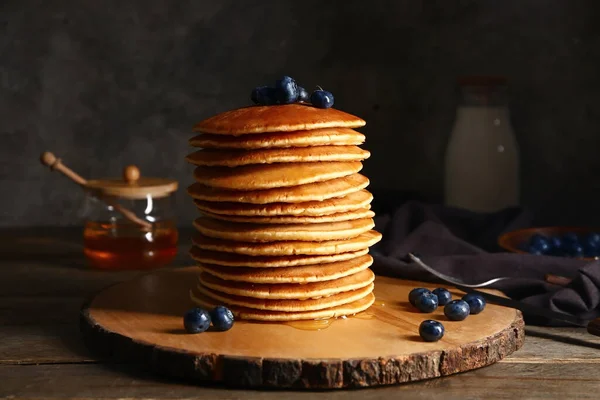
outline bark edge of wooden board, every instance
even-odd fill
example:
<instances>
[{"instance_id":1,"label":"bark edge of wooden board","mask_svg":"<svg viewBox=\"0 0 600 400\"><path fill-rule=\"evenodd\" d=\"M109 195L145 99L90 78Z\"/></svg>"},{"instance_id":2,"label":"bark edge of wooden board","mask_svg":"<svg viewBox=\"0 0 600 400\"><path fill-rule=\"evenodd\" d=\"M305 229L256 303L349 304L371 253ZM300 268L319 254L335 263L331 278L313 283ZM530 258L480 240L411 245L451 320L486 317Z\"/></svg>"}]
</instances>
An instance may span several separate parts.
<instances>
[{"instance_id":1,"label":"bark edge of wooden board","mask_svg":"<svg viewBox=\"0 0 600 400\"><path fill-rule=\"evenodd\" d=\"M460 344L449 348L431 350L393 356L387 355L373 357L331 358L299 358L243 355L235 356L215 351L197 352L163 345L127 336L99 323L95 316L94 299L90 299L81 309L80 318L81 331L86 345L101 356L144 364L160 375L182 378L193 383L214 382L236 387L306 389L328 389L366 387L397 384L445 376L486 366L497 362L520 348L524 342L524 323L520 312L511 308L510 320L495 333L480 340ZM420 314L419 318L426 319L428 315ZM122 283L109 287L114 289ZM379 278L388 280L392 278Z\"/></svg>"}]
</instances>

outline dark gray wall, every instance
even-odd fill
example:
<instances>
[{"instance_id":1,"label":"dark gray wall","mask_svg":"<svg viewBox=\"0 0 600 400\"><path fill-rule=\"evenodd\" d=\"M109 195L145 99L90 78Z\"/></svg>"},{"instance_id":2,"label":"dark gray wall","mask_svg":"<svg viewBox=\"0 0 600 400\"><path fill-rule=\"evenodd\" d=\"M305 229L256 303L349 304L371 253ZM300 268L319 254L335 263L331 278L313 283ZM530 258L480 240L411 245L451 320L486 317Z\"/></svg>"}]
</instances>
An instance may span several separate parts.
<instances>
[{"instance_id":1,"label":"dark gray wall","mask_svg":"<svg viewBox=\"0 0 600 400\"><path fill-rule=\"evenodd\" d=\"M0 4L0 225L32 225L77 224L81 195L69 181L40 167L37 160L41 151L51 149L85 177L119 175L123 164L138 163L144 174L177 178L185 188L191 181L191 168L183 161L192 124L217 112L247 104L250 89L288 73L307 86L321 85L335 93L337 107L367 119L368 148L374 153L365 168L374 189L410 190L435 200L441 196L443 153L455 110L454 82L457 74L505 74L511 81L511 106L523 160L523 202L547 222L600 224L598 205L600 156L600 73L599 2L550 0L480 1L309 1L154 0L122 1L70 0L60 1L4 0ZM177 210L184 225L196 214L191 202L180 189Z\"/></svg>"}]
</instances>

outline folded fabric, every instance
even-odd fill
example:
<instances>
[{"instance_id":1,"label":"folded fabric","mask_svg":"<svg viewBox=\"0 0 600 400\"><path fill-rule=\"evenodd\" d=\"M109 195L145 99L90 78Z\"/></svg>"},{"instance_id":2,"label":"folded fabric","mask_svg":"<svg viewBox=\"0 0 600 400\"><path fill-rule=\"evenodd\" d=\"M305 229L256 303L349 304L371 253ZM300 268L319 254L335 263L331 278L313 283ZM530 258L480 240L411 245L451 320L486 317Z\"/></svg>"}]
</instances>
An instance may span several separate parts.
<instances>
[{"instance_id":1,"label":"folded fabric","mask_svg":"<svg viewBox=\"0 0 600 400\"><path fill-rule=\"evenodd\" d=\"M490 287L501 291L511 298L548 309L573 315L585 319L600 317L600 261L588 262L579 259L500 252L496 242L501 233L532 226L532 216L521 208L512 208L489 214L480 214L467 211L409 201L390 215L377 216L376 229L383 234L383 240L370 250L375 260L373 268L377 274L412 280L440 281L415 264L410 263L406 258L408 252L417 253L424 262L433 268L466 283L476 283L497 277L506 276L514 278L496 283ZM561 275L572 279L571 283L564 287L545 282L545 274ZM558 321L550 321L525 315L527 323L545 325L563 325Z\"/></svg>"}]
</instances>

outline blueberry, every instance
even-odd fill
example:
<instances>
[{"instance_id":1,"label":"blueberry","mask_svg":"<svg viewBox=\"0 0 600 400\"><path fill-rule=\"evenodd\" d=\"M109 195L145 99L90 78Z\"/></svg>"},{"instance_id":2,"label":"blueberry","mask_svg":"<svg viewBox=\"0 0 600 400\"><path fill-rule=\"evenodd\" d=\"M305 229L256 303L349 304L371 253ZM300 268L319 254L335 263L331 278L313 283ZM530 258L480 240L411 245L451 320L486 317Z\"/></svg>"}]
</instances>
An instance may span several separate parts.
<instances>
[{"instance_id":1,"label":"blueberry","mask_svg":"<svg viewBox=\"0 0 600 400\"><path fill-rule=\"evenodd\" d=\"M185 330L189 333L200 333L206 331L210 326L211 322L211 318L208 312L200 308L194 308L187 311L184 316L184 326Z\"/></svg>"},{"instance_id":2,"label":"blueberry","mask_svg":"<svg viewBox=\"0 0 600 400\"><path fill-rule=\"evenodd\" d=\"M234 322L234 318L233 314L227 307L223 306L216 306L210 313L211 320L213 325L214 329L218 331L226 331L232 328Z\"/></svg>"},{"instance_id":3,"label":"blueberry","mask_svg":"<svg viewBox=\"0 0 600 400\"><path fill-rule=\"evenodd\" d=\"M585 252L583 246L579 245L574 245L570 250L569 254L573 257L583 257Z\"/></svg>"},{"instance_id":4,"label":"blueberry","mask_svg":"<svg viewBox=\"0 0 600 400\"><path fill-rule=\"evenodd\" d=\"M416 307L416 301L419 296L423 293L431 293L429 289L423 288L414 288L409 294L409 300L410 304Z\"/></svg>"},{"instance_id":5,"label":"blueberry","mask_svg":"<svg viewBox=\"0 0 600 400\"><path fill-rule=\"evenodd\" d=\"M310 101L310 97L309 94L305 88L298 86L298 97L297 101L302 102L308 102Z\"/></svg>"},{"instance_id":6,"label":"blueberry","mask_svg":"<svg viewBox=\"0 0 600 400\"><path fill-rule=\"evenodd\" d=\"M563 246L563 254L570 257L582 257L584 254L584 248L581 243L577 242L569 242Z\"/></svg>"},{"instance_id":7,"label":"blueberry","mask_svg":"<svg viewBox=\"0 0 600 400\"><path fill-rule=\"evenodd\" d=\"M543 254L545 254L549 252L551 247L548 238L542 235L538 234L535 234L530 238L529 243L529 248L532 249L537 249Z\"/></svg>"},{"instance_id":8,"label":"blueberry","mask_svg":"<svg viewBox=\"0 0 600 400\"><path fill-rule=\"evenodd\" d=\"M584 245L584 246L592 248L593 247L600 247L600 234L592 232L585 235L582 241Z\"/></svg>"},{"instance_id":9,"label":"blueberry","mask_svg":"<svg viewBox=\"0 0 600 400\"><path fill-rule=\"evenodd\" d=\"M433 320L424 320L419 327L419 334L424 341L430 342L434 342L440 340L443 336L445 331L444 327L440 322Z\"/></svg>"},{"instance_id":10,"label":"blueberry","mask_svg":"<svg viewBox=\"0 0 600 400\"><path fill-rule=\"evenodd\" d=\"M424 292L418 297L415 303L417 309L424 313L430 313L436 310L438 306L438 300L437 296L432 293L426 293Z\"/></svg>"},{"instance_id":11,"label":"blueberry","mask_svg":"<svg viewBox=\"0 0 600 400\"><path fill-rule=\"evenodd\" d=\"M298 88L296 82L290 76L285 76L281 79L276 81L276 85L275 85L277 100L282 104L288 104L296 102L298 98Z\"/></svg>"},{"instance_id":12,"label":"blueberry","mask_svg":"<svg viewBox=\"0 0 600 400\"><path fill-rule=\"evenodd\" d=\"M330 92L322 90L317 90L312 93L310 98L311 102L315 107L320 108L329 108L333 106L334 102L334 97Z\"/></svg>"},{"instance_id":13,"label":"blueberry","mask_svg":"<svg viewBox=\"0 0 600 400\"><path fill-rule=\"evenodd\" d=\"M572 232L568 232L563 235L561 239L564 246L565 245L579 244L580 240L579 236L576 233Z\"/></svg>"},{"instance_id":14,"label":"blueberry","mask_svg":"<svg viewBox=\"0 0 600 400\"><path fill-rule=\"evenodd\" d=\"M536 255L544 255L545 253L543 251L536 247L530 246L529 245L526 249L526 250L529 254Z\"/></svg>"},{"instance_id":15,"label":"blueberry","mask_svg":"<svg viewBox=\"0 0 600 400\"><path fill-rule=\"evenodd\" d=\"M257 87L252 90L251 95L251 101L255 104L260 104L259 98L260 94L259 93L266 87L262 86L264 87Z\"/></svg>"},{"instance_id":16,"label":"blueberry","mask_svg":"<svg viewBox=\"0 0 600 400\"><path fill-rule=\"evenodd\" d=\"M560 252L563 244L561 238L558 236L553 236L549 238L550 248L551 246L551 251L549 251L553 254L556 254Z\"/></svg>"},{"instance_id":17,"label":"blueberry","mask_svg":"<svg viewBox=\"0 0 600 400\"><path fill-rule=\"evenodd\" d=\"M272 105L277 103L276 92L275 88L265 86L254 88L251 94L251 99L254 103L264 105Z\"/></svg>"},{"instance_id":18,"label":"blueberry","mask_svg":"<svg viewBox=\"0 0 600 400\"><path fill-rule=\"evenodd\" d=\"M443 288L438 288L432 291L432 293L437 296L438 300L438 305L443 306L447 304L452 300L452 296L450 292L447 289Z\"/></svg>"},{"instance_id":19,"label":"blueberry","mask_svg":"<svg viewBox=\"0 0 600 400\"><path fill-rule=\"evenodd\" d=\"M466 301L462 300L453 300L448 303L444 308L444 313L447 318L453 321L461 321L467 318L470 313L470 306Z\"/></svg>"},{"instance_id":20,"label":"blueberry","mask_svg":"<svg viewBox=\"0 0 600 400\"><path fill-rule=\"evenodd\" d=\"M479 313L483 311L486 305L486 301L482 296L478 294L468 293L461 298L468 304L470 310L470 314L474 315Z\"/></svg>"}]
</instances>

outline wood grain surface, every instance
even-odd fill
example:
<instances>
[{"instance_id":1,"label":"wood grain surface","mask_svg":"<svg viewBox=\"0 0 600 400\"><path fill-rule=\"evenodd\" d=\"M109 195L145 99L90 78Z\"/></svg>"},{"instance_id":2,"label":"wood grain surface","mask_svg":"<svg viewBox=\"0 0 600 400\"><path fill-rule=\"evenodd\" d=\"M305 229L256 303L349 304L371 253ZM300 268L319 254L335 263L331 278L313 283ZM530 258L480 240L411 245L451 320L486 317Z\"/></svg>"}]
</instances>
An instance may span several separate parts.
<instances>
[{"instance_id":1,"label":"wood grain surface","mask_svg":"<svg viewBox=\"0 0 600 400\"><path fill-rule=\"evenodd\" d=\"M79 330L79 310L85 299L108 285L130 279L137 274L133 271L101 273L86 269L81 253L80 229L57 228L11 229L0 232L0 399L32 398L39 399L162 399L193 398L262 400L267 399L388 399L392 398L413 399L443 398L447 400L462 399L595 399L600 382L600 339L579 328L526 327L526 340L522 348L498 363L466 373L406 384L359 390L340 390L321 393L316 392L225 389L221 386L197 385L181 380L163 378L137 364L106 362L91 354L84 345ZM181 253L186 254L189 239L184 232ZM182 257L178 263L190 262Z\"/></svg>"}]
</instances>

